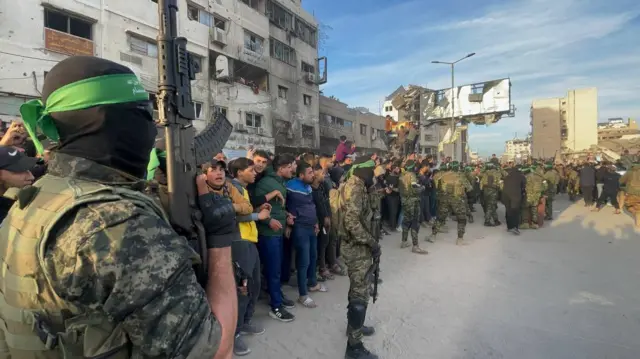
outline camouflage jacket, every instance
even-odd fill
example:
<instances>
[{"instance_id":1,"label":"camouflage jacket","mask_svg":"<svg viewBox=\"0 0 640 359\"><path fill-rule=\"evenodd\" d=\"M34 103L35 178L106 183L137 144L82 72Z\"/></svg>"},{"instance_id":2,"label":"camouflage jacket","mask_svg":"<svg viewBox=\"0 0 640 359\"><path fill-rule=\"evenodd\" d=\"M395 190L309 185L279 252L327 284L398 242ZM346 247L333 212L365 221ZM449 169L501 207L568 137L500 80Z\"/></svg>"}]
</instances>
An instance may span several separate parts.
<instances>
[{"instance_id":1,"label":"camouflage jacket","mask_svg":"<svg viewBox=\"0 0 640 359\"><path fill-rule=\"evenodd\" d=\"M556 169L549 169L551 170L546 171L543 177L547 182L548 192L556 191L555 190L555 189L558 184L559 183L561 178L559 174Z\"/></svg>"},{"instance_id":2,"label":"camouflage jacket","mask_svg":"<svg viewBox=\"0 0 640 359\"><path fill-rule=\"evenodd\" d=\"M167 358L214 357L221 337L220 325L212 313L204 289L198 284L192 265L201 260L184 237L178 236L164 218L126 198L117 200L88 202L58 220L40 254L40 264L57 296L69 306L86 311L94 318L110 318L108 325L117 327L118 343L100 344L106 346L121 343L121 339L127 341L133 357L148 358L163 357ZM66 186L91 182L111 188L123 187L133 191L143 187L140 182L122 173L89 160L53 152L48 165L48 173L42 181L64 182ZM52 208L65 197L44 191L35 194L33 203L37 203L39 195L46 195ZM43 311L61 304L50 302L56 298L42 297ZM18 208L14 206L8 217L7 221ZM24 221L37 221L37 218L24 218Z\"/></svg>"},{"instance_id":3,"label":"camouflage jacket","mask_svg":"<svg viewBox=\"0 0 640 359\"><path fill-rule=\"evenodd\" d=\"M630 170L629 170L621 177L619 181L621 185L625 187L624 191L629 194L634 195L640 196L640 165L632 165Z\"/></svg>"},{"instance_id":4,"label":"camouflage jacket","mask_svg":"<svg viewBox=\"0 0 640 359\"><path fill-rule=\"evenodd\" d=\"M446 194L454 197L455 198L462 197L466 196L466 193L472 191L473 187L467 179L465 174L460 172L450 171L445 174L442 178L441 181L443 189Z\"/></svg>"},{"instance_id":5,"label":"camouflage jacket","mask_svg":"<svg viewBox=\"0 0 640 359\"><path fill-rule=\"evenodd\" d=\"M411 171L406 171L401 174L399 185L399 192L403 202L412 201L418 201L420 198L420 193L421 191L418 186L419 186L418 179L415 173Z\"/></svg>"},{"instance_id":6,"label":"camouflage jacket","mask_svg":"<svg viewBox=\"0 0 640 359\"><path fill-rule=\"evenodd\" d=\"M532 172L526 175L526 188L527 202L531 205L537 205L542 195L546 190L545 184L543 176L536 172Z\"/></svg>"},{"instance_id":7,"label":"camouflage jacket","mask_svg":"<svg viewBox=\"0 0 640 359\"><path fill-rule=\"evenodd\" d=\"M377 244L377 242L371 233L371 224L372 214L369 194L363 180L354 175L349 178L343 185L343 205L342 209L343 213L343 222L345 238L343 243L350 245L361 245L372 246Z\"/></svg>"},{"instance_id":8,"label":"camouflage jacket","mask_svg":"<svg viewBox=\"0 0 640 359\"><path fill-rule=\"evenodd\" d=\"M480 189L489 188L493 188L497 189L501 188L501 183L504 177L503 174L503 170L499 169L488 169L481 174L480 181Z\"/></svg>"},{"instance_id":9,"label":"camouflage jacket","mask_svg":"<svg viewBox=\"0 0 640 359\"><path fill-rule=\"evenodd\" d=\"M438 171L438 172L434 174L432 179L433 181L434 188L435 188L437 193L440 194L444 193L444 189L442 181L442 179L445 173L448 173L444 171Z\"/></svg>"}]
</instances>

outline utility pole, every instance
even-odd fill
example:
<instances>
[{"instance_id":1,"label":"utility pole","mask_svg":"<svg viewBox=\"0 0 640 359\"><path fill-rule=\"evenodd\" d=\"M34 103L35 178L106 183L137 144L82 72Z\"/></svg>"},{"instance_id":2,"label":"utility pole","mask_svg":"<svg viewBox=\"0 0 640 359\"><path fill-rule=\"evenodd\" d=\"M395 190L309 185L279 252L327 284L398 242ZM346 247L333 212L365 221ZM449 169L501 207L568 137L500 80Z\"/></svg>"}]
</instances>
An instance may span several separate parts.
<instances>
[{"instance_id":1,"label":"utility pole","mask_svg":"<svg viewBox=\"0 0 640 359\"><path fill-rule=\"evenodd\" d=\"M470 53L456 61L451 62L439 61L432 61L433 64L445 64L450 66L451 72L451 104L452 112L451 110L450 128L451 138L453 138L455 130L455 64L463 60L472 57L477 53L473 52L475 53Z\"/></svg>"}]
</instances>

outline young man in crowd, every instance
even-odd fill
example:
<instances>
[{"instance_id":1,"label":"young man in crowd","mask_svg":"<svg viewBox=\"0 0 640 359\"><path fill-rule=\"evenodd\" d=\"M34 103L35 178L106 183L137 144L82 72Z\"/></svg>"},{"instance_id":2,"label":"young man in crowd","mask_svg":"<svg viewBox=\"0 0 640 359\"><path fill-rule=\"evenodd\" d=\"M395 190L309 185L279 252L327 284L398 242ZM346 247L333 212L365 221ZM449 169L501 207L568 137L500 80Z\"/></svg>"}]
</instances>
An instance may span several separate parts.
<instances>
[{"instance_id":1,"label":"young man in crowd","mask_svg":"<svg viewBox=\"0 0 640 359\"><path fill-rule=\"evenodd\" d=\"M314 173L312 168L307 162L299 161L296 170L296 178L287 182L287 198L286 207L288 212L294 218L291 235L296 254L297 281L299 293L299 303L308 308L315 308L316 304L310 296L308 292L326 292L327 290L325 286L317 282L316 266L317 260L317 235L319 231L318 219L311 186L314 179Z\"/></svg>"},{"instance_id":2,"label":"young man in crowd","mask_svg":"<svg viewBox=\"0 0 640 359\"><path fill-rule=\"evenodd\" d=\"M275 157L271 166L266 167L264 177L256 184L253 196L255 206L262 205L256 201L265 200L271 205L271 218L257 222L258 234L258 247L265 274L266 284L270 297L271 310L269 314L272 318L285 322L292 322L296 317L287 311L295 306L294 302L284 297L281 288L281 278L283 270L290 271L290 260L285 260L284 245L284 231L287 220L285 205L287 193L285 182L291 178L294 160L292 156L285 154Z\"/></svg>"},{"instance_id":3,"label":"young man in crowd","mask_svg":"<svg viewBox=\"0 0 640 359\"><path fill-rule=\"evenodd\" d=\"M332 280L335 278L328 267L336 263L335 252L335 246L332 254L329 247L331 232L331 212L329 198L329 193L324 185L325 182L324 171L320 164L314 167L314 177L312 185L311 183L313 197L316 208L317 219L320 229L318 236L318 281Z\"/></svg>"},{"instance_id":4,"label":"young man in crowd","mask_svg":"<svg viewBox=\"0 0 640 359\"><path fill-rule=\"evenodd\" d=\"M248 278L238 289L238 320L233 352L240 357L252 353L242 338L242 335L259 335L265 332L264 328L252 322L255 307L260 291L261 269L259 254L257 249L258 233L256 221L267 220L270 216L271 206L265 202L257 211L245 216L236 216L240 232L241 240L232 242L232 258ZM238 158L230 161L228 171L232 177L232 183L242 195L245 201L249 202L249 195L246 187L255 182L256 174L253 161L247 158Z\"/></svg>"}]
</instances>

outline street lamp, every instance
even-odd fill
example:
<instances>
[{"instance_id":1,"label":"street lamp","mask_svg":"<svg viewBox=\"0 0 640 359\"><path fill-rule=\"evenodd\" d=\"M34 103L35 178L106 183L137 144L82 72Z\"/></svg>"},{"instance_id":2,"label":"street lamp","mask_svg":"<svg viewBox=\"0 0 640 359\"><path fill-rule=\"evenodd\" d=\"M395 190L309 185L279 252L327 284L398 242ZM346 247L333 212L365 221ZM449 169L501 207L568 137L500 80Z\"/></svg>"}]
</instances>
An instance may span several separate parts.
<instances>
[{"instance_id":1,"label":"street lamp","mask_svg":"<svg viewBox=\"0 0 640 359\"><path fill-rule=\"evenodd\" d=\"M477 53L473 52L475 53L470 53L454 62L434 61L430 63L437 64L443 64L450 65L451 69L451 102L452 110L450 127L451 129L451 136L455 135L454 134L455 126L455 108L454 93L455 89L454 70L455 64L463 60L472 57Z\"/></svg>"}]
</instances>

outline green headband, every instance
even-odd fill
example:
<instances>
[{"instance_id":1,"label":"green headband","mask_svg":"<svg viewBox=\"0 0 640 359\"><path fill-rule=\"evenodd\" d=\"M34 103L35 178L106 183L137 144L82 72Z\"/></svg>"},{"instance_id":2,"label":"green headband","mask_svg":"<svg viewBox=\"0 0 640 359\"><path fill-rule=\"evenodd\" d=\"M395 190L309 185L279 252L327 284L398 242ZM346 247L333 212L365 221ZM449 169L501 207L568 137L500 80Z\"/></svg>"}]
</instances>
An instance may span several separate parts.
<instances>
[{"instance_id":1,"label":"green headband","mask_svg":"<svg viewBox=\"0 0 640 359\"><path fill-rule=\"evenodd\" d=\"M348 179L352 174L355 169L362 168L374 168L376 165L374 160L368 160L368 161L358 164L356 164L352 165L347 174L345 178L346 179Z\"/></svg>"},{"instance_id":2,"label":"green headband","mask_svg":"<svg viewBox=\"0 0 640 359\"><path fill-rule=\"evenodd\" d=\"M117 74L94 77L82 80L66 85L56 90L49 95L45 106L40 99L32 100L25 103L19 108L25 127L33 141L38 153L42 154L45 150L37 137L37 129L40 129L45 136L54 141L59 141L59 136L54 122L50 115L51 113L71 111L84 109L100 105L104 105L143 101L149 101L149 95L134 74Z\"/></svg>"}]
</instances>

